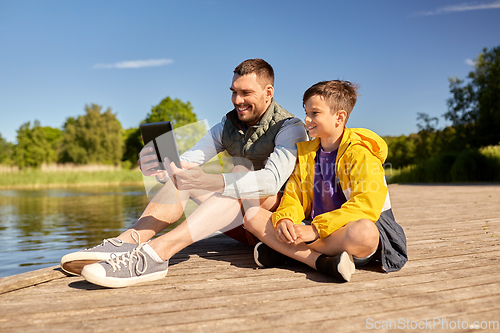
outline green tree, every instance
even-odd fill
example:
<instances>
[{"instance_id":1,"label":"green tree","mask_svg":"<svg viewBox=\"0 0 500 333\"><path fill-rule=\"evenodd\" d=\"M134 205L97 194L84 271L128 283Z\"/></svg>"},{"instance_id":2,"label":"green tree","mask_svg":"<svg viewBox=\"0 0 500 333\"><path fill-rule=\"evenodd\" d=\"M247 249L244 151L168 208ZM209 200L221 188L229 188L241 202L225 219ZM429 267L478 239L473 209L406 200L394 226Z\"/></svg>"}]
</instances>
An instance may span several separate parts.
<instances>
[{"instance_id":1,"label":"green tree","mask_svg":"<svg viewBox=\"0 0 500 333\"><path fill-rule=\"evenodd\" d=\"M435 143L436 139L436 130L438 122L438 117L431 117L425 113L417 113L417 127L419 128L418 137L416 145L415 155L418 160L423 160L428 158L434 155L439 151L439 147L436 147Z\"/></svg>"},{"instance_id":2,"label":"green tree","mask_svg":"<svg viewBox=\"0 0 500 333\"><path fill-rule=\"evenodd\" d=\"M76 119L72 117L68 118L64 126L63 145L63 161L67 161L79 164L88 164L92 163L105 164L119 164L122 158L124 142L122 136L123 129L115 114L112 113L109 107L104 113L101 106L94 104L85 106L85 115L80 116Z\"/></svg>"},{"instance_id":3,"label":"green tree","mask_svg":"<svg viewBox=\"0 0 500 333\"><path fill-rule=\"evenodd\" d=\"M197 117L190 102L185 103L178 99L173 99L166 97L157 105L153 107L151 111L141 123L152 123L166 121L171 121L175 129L197 122ZM143 146L140 130L139 128L131 128L126 131L125 146L123 161L127 161L133 167L137 165L138 155ZM192 125L182 130L177 131L182 134L183 138L177 142L181 153L195 143L193 132L201 132L201 129L197 131L193 129L200 127ZM189 136L189 140L184 138Z\"/></svg>"},{"instance_id":4,"label":"green tree","mask_svg":"<svg viewBox=\"0 0 500 333\"><path fill-rule=\"evenodd\" d=\"M138 155L143 146L141 135L139 128L131 128L124 131L124 143L125 147L122 161L123 159L122 165L130 167L128 168L133 168L137 166Z\"/></svg>"},{"instance_id":5,"label":"green tree","mask_svg":"<svg viewBox=\"0 0 500 333\"><path fill-rule=\"evenodd\" d=\"M8 142L0 133L0 164L10 165L13 163L12 158L14 145L10 142Z\"/></svg>"},{"instance_id":6,"label":"green tree","mask_svg":"<svg viewBox=\"0 0 500 333\"><path fill-rule=\"evenodd\" d=\"M45 163L52 163L57 162L59 155L59 149L62 136L62 131L59 129L48 127L41 127L39 120L35 120L32 128L30 122L28 122L22 125L17 132L17 145L14 146L13 157L14 162L21 168L28 167L38 167Z\"/></svg>"},{"instance_id":7,"label":"green tree","mask_svg":"<svg viewBox=\"0 0 500 333\"><path fill-rule=\"evenodd\" d=\"M454 127L460 132L456 138L463 140L462 146L476 148L500 142L500 92L500 46L488 50L486 47L474 62L474 70L469 73L466 80L461 80L457 78L450 78L450 90L453 96L448 99L448 112L444 114L444 117L452 122Z\"/></svg>"},{"instance_id":8,"label":"green tree","mask_svg":"<svg viewBox=\"0 0 500 333\"><path fill-rule=\"evenodd\" d=\"M416 140L415 135L408 136L402 135L398 137L389 138L391 140L386 140L388 143L389 151L386 163L387 164L391 165L391 167L396 169L404 167L408 165L416 163L415 154L416 156Z\"/></svg>"},{"instance_id":9,"label":"green tree","mask_svg":"<svg viewBox=\"0 0 500 333\"><path fill-rule=\"evenodd\" d=\"M448 126L443 129L436 131L433 145L434 144L436 152L458 152L462 150L464 146L459 143L458 134L456 128L452 126Z\"/></svg>"},{"instance_id":10,"label":"green tree","mask_svg":"<svg viewBox=\"0 0 500 333\"><path fill-rule=\"evenodd\" d=\"M193 112L193 108L190 102L185 103L178 99L177 98L173 100L169 97L166 97L157 105L153 107L150 113L149 113L143 123L152 123L164 121L171 121L174 127L175 128L183 126L197 121L197 115Z\"/></svg>"}]
</instances>

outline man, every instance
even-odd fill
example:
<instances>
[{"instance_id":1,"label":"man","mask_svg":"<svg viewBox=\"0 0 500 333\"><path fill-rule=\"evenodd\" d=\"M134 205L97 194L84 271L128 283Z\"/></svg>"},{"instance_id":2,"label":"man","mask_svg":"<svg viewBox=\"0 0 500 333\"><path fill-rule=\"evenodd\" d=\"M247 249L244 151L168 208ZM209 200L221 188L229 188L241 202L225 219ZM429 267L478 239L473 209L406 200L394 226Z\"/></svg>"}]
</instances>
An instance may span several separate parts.
<instances>
[{"instance_id":1,"label":"man","mask_svg":"<svg viewBox=\"0 0 500 333\"><path fill-rule=\"evenodd\" d=\"M80 274L90 282L107 287L122 287L145 281L150 281L162 278L167 274L168 260L176 253L191 244L220 230L239 241L252 246L258 243L258 239L243 228L244 212L248 207L255 206L274 211L279 203L281 189L293 170L297 153L295 143L308 139L302 122L284 109L274 101L274 73L272 67L262 59L248 59L235 68L231 86L233 109L192 148L181 156L181 169L166 160L165 164L168 174L154 169L159 164L152 148L145 148L140 152L138 161L143 175L156 177L164 185L152 200L136 223L117 238L104 240L102 244L90 249L68 254L61 259L62 269L73 274ZM218 153L225 150L233 157L234 168L230 174L207 174L199 167ZM154 235L179 219L189 198L200 205L184 222L169 232L148 242Z\"/></svg>"}]
</instances>

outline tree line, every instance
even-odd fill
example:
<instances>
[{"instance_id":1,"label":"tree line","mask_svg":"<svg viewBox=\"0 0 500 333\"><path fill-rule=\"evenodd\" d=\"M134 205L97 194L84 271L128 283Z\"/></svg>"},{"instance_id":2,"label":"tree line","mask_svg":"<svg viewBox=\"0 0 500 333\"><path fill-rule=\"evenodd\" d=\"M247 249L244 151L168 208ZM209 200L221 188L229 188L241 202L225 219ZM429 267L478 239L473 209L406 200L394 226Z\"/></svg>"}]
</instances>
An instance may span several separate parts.
<instances>
[{"instance_id":1,"label":"tree line","mask_svg":"<svg viewBox=\"0 0 500 333\"><path fill-rule=\"evenodd\" d=\"M500 181L500 46L490 49L485 48L474 61L473 69L465 79L449 78L451 97L447 100L448 111L442 116L452 124L443 128L438 128L439 119L424 113L417 113L418 133L396 137L384 137L390 147L386 165L403 171L393 178L393 182L438 182L461 181ZM69 116L61 129L49 127L42 127L38 121L24 123L17 131L17 144L10 143L0 136L0 164L15 165L21 168L38 167L44 163L111 164L135 168L138 154L143 146L139 127L124 130L110 108L103 111L101 106L95 104L85 105L85 114L76 118ZM176 135L184 135L184 140L178 140L178 144L187 145L182 151L193 145L198 139L200 135L193 135L193 131L203 132L185 125L197 122L197 118L190 103L166 97L148 113L142 123L147 123L170 120L178 130ZM180 127L188 129L182 134Z\"/></svg>"},{"instance_id":2,"label":"tree line","mask_svg":"<svg viewBox=\"0 0 500 333\"><path fill-rule=\"evenodd\" d=\"M102 106L95 104L90 104L85 106L83 115L76 117L68 117L61 129L41 125L38 120L22 124L17 131L17 144L6 141L0 134L0 163L21 168L31 167L36 168L44 164L59 163L120 165L131 168L136 166L137 157L143 145L139 127L127 129L123 129L115 114L110 108L103 110ZM154 106L141 123L149 123L163 121L171 121L175 128L198 122L197 117L190 102L185 102L167 97L158 104Z\"/></svg>"},{"instance_id":3,"label":"tree line","mask_svg":"<svg viewBox=\"0 0 500 333\"><path fill-rule=\"evenodd\" d=\"M438 129L439 118L423 113L418 113L417 118L419 132L407 136L391 137L385 137L389 147L389 152L387 163L396 169L404 169L393 181L422 182L479 181L500 181L500 46L490 49L485 48L474 61L473 69L464 80L455 77L449 79L451 97L447 100L448 111L442 116L452 124L444 128Z\"/></svg>"}]
</instances>

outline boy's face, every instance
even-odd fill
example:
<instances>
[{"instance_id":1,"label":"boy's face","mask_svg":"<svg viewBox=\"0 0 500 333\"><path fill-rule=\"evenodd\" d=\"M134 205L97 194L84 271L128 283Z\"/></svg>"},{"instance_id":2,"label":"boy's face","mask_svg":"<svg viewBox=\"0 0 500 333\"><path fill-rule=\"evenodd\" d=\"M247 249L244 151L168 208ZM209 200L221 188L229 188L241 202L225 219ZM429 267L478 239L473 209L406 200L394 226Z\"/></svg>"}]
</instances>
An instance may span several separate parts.
<instances>
[{"instance_id":1,"label":"boy's face","mask_svg":"<svg viewBox=\"0 0 500 333\"><path fill-rule=\"evenodd\" d=\"M269 84L263 87L258 82L256 73L241 76L237 74L234 74L230 89L232 92L232 102L237 112L239 119L250 126L255 125L260 118L265 112L269 106L274 92L273 87Z\"/></svg>"},{"instance_id":2,"label":"boy's face","mask_svg":"<svg viewBox=\"0 0 500 333\"><path fill-rule=\"evenodd\" d=\"M324 138L332 138L337 139L337 136L341 135L343 131L342 120L338 118L341 111L331 114L330 107L323 97L316 95L308 99L305 103L305 111L306 115L305 119L305 123L311 137Z\"/></svg>"}]
</instances>

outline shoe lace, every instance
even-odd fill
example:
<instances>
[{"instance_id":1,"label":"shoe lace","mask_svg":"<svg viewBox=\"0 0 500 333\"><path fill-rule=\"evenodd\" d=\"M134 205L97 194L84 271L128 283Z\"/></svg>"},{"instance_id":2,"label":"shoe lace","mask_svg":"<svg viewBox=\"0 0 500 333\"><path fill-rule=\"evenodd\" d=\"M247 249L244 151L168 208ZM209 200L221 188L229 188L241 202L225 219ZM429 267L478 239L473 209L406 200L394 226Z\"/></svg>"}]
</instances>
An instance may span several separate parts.
<instances>
[{"instance_id":1,"label":"shoe lace","mask_svg":"<svg viewBox=\"0 0 500 333\"><path fill-rule=\"evenodd\" d=\"M141 250L145 243L141 244L140 241L140 236L137 231L133 230L131 235L132 239L136 242L137 246L134 250L118 255L114 253L110 254L110 259L106 261L112 268L114 273L117 270L121 270L122 266L125 268L128 268L130 276L132 277L135 268L135 275L142 275L147 269L147 261L145 255L141 251ZM136 260L134 267L133 261L134 257ZM143 267L141 271L141 266Z\"/></svg>"},{"instance_id":2,"label":"shoe lace","mask_svg":"<svg viewBox=\"0 0 500 333\"><path fill-rule=\"evenodd\" d=\"M101 244L95 246L91 248L86 249L89 250L91 250L101 246L103 246L108 242L117 247L118 247L122 246L124 242L121 239L117 238L110 238L108 239L104 239Z\"/></svg>"}]
</instances>

